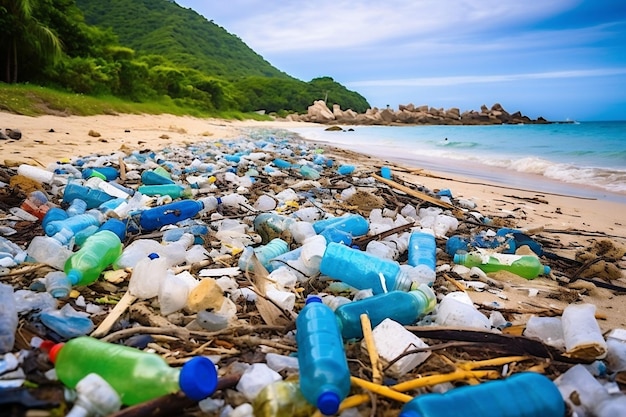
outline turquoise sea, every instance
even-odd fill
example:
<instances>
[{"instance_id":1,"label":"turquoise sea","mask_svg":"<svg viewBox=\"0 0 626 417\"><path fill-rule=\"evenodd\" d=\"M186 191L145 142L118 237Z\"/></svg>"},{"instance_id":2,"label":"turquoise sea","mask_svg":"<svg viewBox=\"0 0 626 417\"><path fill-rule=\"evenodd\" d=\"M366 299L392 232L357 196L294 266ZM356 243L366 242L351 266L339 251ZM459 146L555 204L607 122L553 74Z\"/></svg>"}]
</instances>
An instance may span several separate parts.
<instances>
[{"instance_id":1,"label":"turquoise sea","mask_svg":"<svg viewBox=\"0 0 626 417\"><path fill-rule=\"evenodd\" d=\"M326 126L290 129L305 138L372 155L391 162L396 161L412 167L434 170L498 183L507 186L537 191L608 200L626 203L626 121L608 122L582 122L539 125L445 126L345 126L344 131L330 132L325 130Z\"/></svg>"}]
</instances>

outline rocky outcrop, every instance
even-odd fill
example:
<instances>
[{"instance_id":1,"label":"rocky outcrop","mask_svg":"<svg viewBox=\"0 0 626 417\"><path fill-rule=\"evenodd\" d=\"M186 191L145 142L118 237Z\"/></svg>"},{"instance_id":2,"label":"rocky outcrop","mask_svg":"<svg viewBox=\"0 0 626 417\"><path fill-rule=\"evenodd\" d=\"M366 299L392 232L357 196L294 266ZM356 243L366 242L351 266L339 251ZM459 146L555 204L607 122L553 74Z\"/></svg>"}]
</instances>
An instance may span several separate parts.
<instances>
[{"instance_id":1,"label":"rocky outcrop","mask_svg":"<svg viewBox=\"0 0 626 417\"><path fill-rule=\"evenodd\" d=\"M307 114L301 115L292 114L287 117L288 120L297 121L313 122L329 124L380 125L413 124L418 125L481 125L504 124L546 124L550 122L541 117L534 120L518 112L510 114L498 102L489 108L485 105L481 106L479 111L471 110L462 112L459 108L454 107L449 109L435 108L424 105L416 107L414 104L400 105L397 111L388 108L381 110L375 107L369 109L363 114L359 114L349 109L344 111L336 103L331 111L323 100L317 100L309 107Z\"/></svg>"}]
</instances>

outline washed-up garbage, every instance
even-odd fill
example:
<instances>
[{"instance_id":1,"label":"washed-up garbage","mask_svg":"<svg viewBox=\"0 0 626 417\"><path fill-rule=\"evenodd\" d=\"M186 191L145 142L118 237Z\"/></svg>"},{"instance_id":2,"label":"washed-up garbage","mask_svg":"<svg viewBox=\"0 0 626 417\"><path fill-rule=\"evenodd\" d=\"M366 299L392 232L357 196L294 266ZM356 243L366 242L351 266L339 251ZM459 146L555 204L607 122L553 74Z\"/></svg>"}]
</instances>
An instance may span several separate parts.
<instances>
[{"instance_id":1,"label":"washed-up garbage","mask_svg":"<svg viewBox=\"0 0 626 417\"><path fill-rule=\"evenodd\" d=\"M39 378L49 385L56 372L57 385L75 392L72 415L114 415L119 408L154 403L151 410L169 409L178 416L183 408L198 407L209 415L304 416L318 410L324 414L371 415L374 408L390 415L438 416L457 409L467 414L502 415L515 398L514 416L564 415L565 400L551 381L576 363L600 361L613 376L626 369L626 338L618 332L604 337L588 304L574 302L562 312L546 308L533 316L520 306L519 312L474 302L472 289L500 294L515 290L498 281L497 271L505 270L539 291L556 284L553 272L562 270L564 260L548 256L536 238L511 224L495 224L476 212L476 204L456 198L455 190L413 190L399 181L398 168L355 165L351 159L282 132L257 132L239 140L200 143L154 151L137 151L77 157L44 168L23 164L10 174L27 176L39 187L36 191L20 192L16 202L31 218L14 214L1 225L21 231L0 237L0 266L17 272L0 276L0 347L6 358L22 350L35 357L51 348L50 361L40 360L33 366L16 363L24 375L14 381ZM477 282L473 273L460 274L457 263L482 270ZM37 338L56 342L38 346ZM524 337L513 332L524 326ZM533 254L517 252L526 246Z\"/></svg>"}]
</instances>

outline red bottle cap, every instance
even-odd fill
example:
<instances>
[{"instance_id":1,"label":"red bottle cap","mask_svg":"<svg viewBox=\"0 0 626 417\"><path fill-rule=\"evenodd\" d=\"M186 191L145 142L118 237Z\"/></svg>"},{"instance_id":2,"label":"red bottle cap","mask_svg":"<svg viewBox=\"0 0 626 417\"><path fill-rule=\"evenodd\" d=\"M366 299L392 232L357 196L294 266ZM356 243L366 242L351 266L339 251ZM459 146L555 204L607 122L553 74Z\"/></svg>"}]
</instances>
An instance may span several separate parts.
<instances>
[{"instance_id":1,"label":"red bottle cap","mask_svg":"<svg viewBox=\"0 0 626 417\"><path fill-rule=\"evenodd\" d=\"M57 362L56 361L57 356L60 350L64 345L64 343L58 343L51 347L48 353L50 361L53 363Z\"/></svg>"}]
</instances>

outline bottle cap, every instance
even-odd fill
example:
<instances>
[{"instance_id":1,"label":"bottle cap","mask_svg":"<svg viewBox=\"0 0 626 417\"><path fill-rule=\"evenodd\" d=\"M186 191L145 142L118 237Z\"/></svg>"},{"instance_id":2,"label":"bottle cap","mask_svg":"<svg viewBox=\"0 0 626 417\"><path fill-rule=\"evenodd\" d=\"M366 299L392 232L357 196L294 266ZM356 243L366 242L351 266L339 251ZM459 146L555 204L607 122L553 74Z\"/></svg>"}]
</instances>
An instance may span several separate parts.
<instances>
[{"instance_id":1,"label":"bottle cap","mask_svg":"<svg viewBox=\"0 0 626 417\"><path fill-rule=\"evenodd\" d=\"M73 285L77 285L80 281L82 278L82 272L78 270L74 269L70 269L72 270L68 271L67 276L72 284Z\"/></svg>"},{"instance_id":2,"label":"bottle cap","mask_svg":"<svg viewBox=\"0 0 626 417\"><path fill-rule=\"evenodd\" d=\"M148 258L152 260L156 259L160 257L158 253L150 253L148 256Z\"/></svg>"},{"instance_id":3,"label":"bottle cap","mask_svg":"<svg viewBox=\"0 0 626 417\"><path fill-rule=\"evenodd\" d=\"M49 349L48 353L50 361L53 363L56 363L57 356L59 352L64 345L64 343L57 343Z\"/></svg>"},{"instance_id":4,"label":"bottle cap","mask_svg":"<svg viewBox=\"0 0 626 417\"><path fill-rule=\"evenodd\" d=\"M308 295L305 304L307 305L311 303L322 303L322 299L318 295L312 294L310 295Z\"/></svg>"},{"instance_id":5,"label":"bottle cap","mask_svg":"<svg viewBox=\"0 0 626 417\"><path fill-rule=\"evenodd\" d=\"M328 391L320 394L317 400L317 406L320 411L325 415L333 415L337 413L341 401L338 394L332 391Z\"/></svg>"},{"instance_id":6,"label":"bottle cap","mask_svg":"<svg viewBox=\"0 0 626 417\"><path fill-rule=\"evenodd\" d=\"M189 398L195 401L200 401L210 396L216 390L218 378L214 363L210 359L200 356L193 358L184 364L181 370L179 378L179 385L184 394Z\"/></svg>"},{"instance_id":7,"label":"bottle cap","mask_svg":"<svg viewBox=\"0 0 626 417\"><path fill-rule=\"evenodd\" d=\"M422 414L414 410L409 410L405 411L401 411L398 417L422 417Z\"/></svg>"},{"instance_id":8,"label":"bottle cap","mask_svg":"<svg viewBox=\"0 0 626 417\"><path fill-rule=\"evenodd\" d=\"M545 275L549 275L551 271L551 268L549 266L545 265L544 266L544 270L543 274Z\"/></svg>"}]
</instances>

